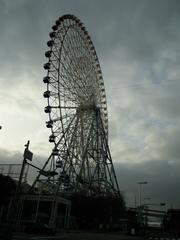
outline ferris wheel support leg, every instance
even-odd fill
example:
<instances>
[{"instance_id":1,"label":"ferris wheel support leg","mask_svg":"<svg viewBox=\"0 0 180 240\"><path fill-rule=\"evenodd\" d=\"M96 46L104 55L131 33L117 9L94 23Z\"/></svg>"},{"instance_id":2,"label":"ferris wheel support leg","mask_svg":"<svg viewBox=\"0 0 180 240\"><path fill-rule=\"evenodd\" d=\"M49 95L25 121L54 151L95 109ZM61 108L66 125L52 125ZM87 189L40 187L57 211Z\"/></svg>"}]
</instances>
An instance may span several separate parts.
<instances>
[{"instance_id":1,"label":"ferris wheel support leg","mask_svg":"<svg viewBox=\"0 0 180 240\"><path fill-rule=\"evenodd\" d=\"M99 112L100 125L103 127L101 127L102 131L103 138L105 143L106 150L108 154L109 157L109 161L111 165L111 172L109 171L110 176L112 183L113 181L111 174L112 176L113 174L113 176L115 183L115 190L116 190L118 195L120 196L120 191L116 175L112 160L111 155L109 148L109 147L106 135L105 136L105 132L103 126L102 120Z\"/></svg>"},{"instance_id":2,"label":"ferris wheel support leg","mask_svg":"<svg viewBox=\"0 0 180 240\"><path fill-rule=\"evenodd\" d=\"M77 176L81 179L82 178L82 174L84 166L85 161L85 157L87 153L87 149L89 144L90 139L93 127L93 121L92 119L91 125L87 139L86 145L84 150L83 148L82 160L81 169L80 167L79 176ZM78 188L78 186L79 182L77 180L76 188Z\"/></svg>"}]
</instances>

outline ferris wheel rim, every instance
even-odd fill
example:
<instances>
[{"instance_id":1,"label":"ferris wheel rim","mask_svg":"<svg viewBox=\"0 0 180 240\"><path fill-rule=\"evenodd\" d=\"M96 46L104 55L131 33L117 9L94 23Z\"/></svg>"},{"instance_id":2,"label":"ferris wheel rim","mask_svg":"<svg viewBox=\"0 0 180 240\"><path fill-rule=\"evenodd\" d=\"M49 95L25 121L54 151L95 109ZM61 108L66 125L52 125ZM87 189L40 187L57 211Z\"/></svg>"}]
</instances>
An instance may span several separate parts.
<instances>
[{"instance_id":1,"label":"ferris wheel rim","mask_svg":"<svg viewBox=\"0 0 180 240\"><path fill-rule=\"evenodd\" d=\"M49 75L50 69L51 58L53 50L53 42L56 40L58 32L65 22L66 21L72 21L75 25L81 32L86 38L87 43L90 50L90 54L91 59L95 65L97 73L96 71L97 82L101 96L98 98L101 98L100 107L99 106L101 113L102 111L102 118L103 118L106 135L108 135L108 123L107 104L105 90L103 78L101 69L97 55L97 54L90 36L88 32L81 21L76 17L73 15L66 14L66 15L61 16L55 23L52 27L53 32L50 32L50 37L52 39L48 41L47 44L50 49L45 54L49 61L43 65L46 71L47 69L47 75L43 80L47 85L47 90L44 94L44 97L47 97L47 100L48 104L46 108L45 106L45 112L48 113L49 117L49 121L47 123L47 127L51 127L52 137L54 134L54 130L51 126L51 123L55 120L52 120L52 111L51 113L52 107L50 102L49 79L53 79L53 77ZM53 110L55 108L59 110L59 121L61 121L62 127L63 128L64 128L63 123L63 116L62 111L67 108L68 109L77 109L77 106L63 106L60 101L60 94L58 91L58 96L59 102L55 105L57 106L53 106ZM60 52L60 58L61 56L61 50L63 46L63 42L62 40ZM60 81L58 77L58 86L60 85ZM68 30L67 30L66 35L67 37L68 31ZM61 57L59 60L60 61Z\"/></svg>"}]
</instances>

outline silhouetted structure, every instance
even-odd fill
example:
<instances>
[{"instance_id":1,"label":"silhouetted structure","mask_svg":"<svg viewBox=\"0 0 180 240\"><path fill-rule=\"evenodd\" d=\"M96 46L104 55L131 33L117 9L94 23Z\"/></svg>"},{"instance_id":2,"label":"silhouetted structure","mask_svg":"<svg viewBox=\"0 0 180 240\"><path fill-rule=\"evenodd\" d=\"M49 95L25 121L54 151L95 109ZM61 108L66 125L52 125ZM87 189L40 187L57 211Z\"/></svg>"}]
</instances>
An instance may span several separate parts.
<instances>
[{"instance_id":1,"label":"silhouetted structure","mask_svg":"<svg viewBox=\"0 0 180 240\"><path fill-rule=\"evenodd\" d=\"M87 31L82 22L76 17L72 15L64 15L58 19L52 27L53 31L49 33L50 39L47 43L49 49L45 54L48 60L44 67L47 73L43 80L47 87L47 91L44 92L44 96L47 100L48 105L44 108L49 117L49 121L46 122L46 126L51 129L51 134L49 140L54 146L52 151L32 186L38 186L50 193L58 196L60 194L67 195L77 193L87 196L112 196L117 197L120 193L114 168L108 144L108 121L106 97L104 84L101 70L95 48Z\"/></svg>"},{"instance_id":2,"label":"silhouetted structure","mask_svg":"<svg viewBox=\"0 0 180 240\"><path fill-rule=\"evenodd\" d=\"M168 209L167 214L164 218L163 221L163 230L168 233L170 233L174 235L180 236L180 209Z\"/></svg>"}]
</instances>

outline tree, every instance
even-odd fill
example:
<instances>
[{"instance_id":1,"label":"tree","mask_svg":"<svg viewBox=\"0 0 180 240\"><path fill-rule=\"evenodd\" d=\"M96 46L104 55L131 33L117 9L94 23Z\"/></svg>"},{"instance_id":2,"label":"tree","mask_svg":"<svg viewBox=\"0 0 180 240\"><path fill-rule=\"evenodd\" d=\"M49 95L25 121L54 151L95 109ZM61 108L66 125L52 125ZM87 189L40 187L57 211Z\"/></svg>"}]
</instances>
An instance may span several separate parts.
<instances>
[{"instance_id":1,"label":"tree","mask_svg":"<svg viewBox=\"0 0 180 240\"><path fill-rule=\"evenodd\" d=\"M1 174L0 175L0 205L8 205L9 202L11 198L14 194L16 189L16 184L14 180L9 176L5 176Z\"/></svg>"},{"instance_id":2,"label":"tree","mask_svg":"<svg viewBox=\"0 0 180 240\"><path fill-rule=\"evenodd\" d=\"M122 194L119 194L121 195L116 197L110 196L102 196L90 197L84 196L80 194L73 194L75 195L71 198L72 206L72 210L71 214L75 217L77 218L77 222L80 228L97 228L100 223L109 224L112 218L114 223L115 222L120 218L124 216L126 208L124 198Z\"/></svg>"}]
</instances>

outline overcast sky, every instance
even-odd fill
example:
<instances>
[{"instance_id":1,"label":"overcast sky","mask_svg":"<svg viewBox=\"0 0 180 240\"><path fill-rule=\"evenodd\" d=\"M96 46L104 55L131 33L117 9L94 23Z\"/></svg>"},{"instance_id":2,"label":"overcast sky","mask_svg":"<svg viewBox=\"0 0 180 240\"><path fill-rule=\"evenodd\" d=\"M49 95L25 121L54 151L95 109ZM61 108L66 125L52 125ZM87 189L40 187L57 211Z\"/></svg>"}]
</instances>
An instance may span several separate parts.
<instances>
[{"instance_id":1,"label":"overcast sky","mask_svg":"<svg viewBox=\"0 0 180 240\"><path fill-rule=\"evenodd\" d=\"M167 202L169 206L180 207L180 103L180 0L174 0L56 0L13 0L0 0L0 84L0 123L3 127L0 131L0 163L19 163L22 159L22 153L27 140L31 141L30 147L34 154L34 162L40 165L42 161L46 159L50 153L52 145L48 143L49 130L44 126L47 118L43 110L46 103L42 96L45 89L42 79L46 74L42 67L46 60L43 53L48 49L46 43L49 39L48 35L54 22L58 17L67 13L76 15L85 25L94 43L102 69L106 89L109 117L109 143L113 160L116 170L120 188L124 192L128 205L133 205L138 197L139 186L137 182L147 180L148 184L143 187L143 197L151 197L153 203Z\"/></svg>"}]
</instances>

